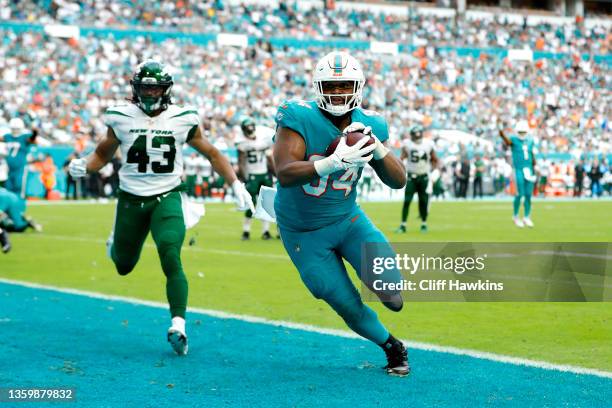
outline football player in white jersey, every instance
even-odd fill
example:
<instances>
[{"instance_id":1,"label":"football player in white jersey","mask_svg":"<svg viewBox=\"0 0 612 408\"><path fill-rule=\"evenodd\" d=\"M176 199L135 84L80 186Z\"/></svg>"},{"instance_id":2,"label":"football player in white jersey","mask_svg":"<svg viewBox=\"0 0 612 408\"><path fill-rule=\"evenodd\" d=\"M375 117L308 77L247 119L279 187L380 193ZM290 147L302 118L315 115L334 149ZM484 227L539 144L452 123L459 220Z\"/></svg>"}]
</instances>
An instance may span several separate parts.
<instances>
[{"instance_id":1,"label":"football player in white jersey","mask_svg":"<svg viewBox=\"0 0 612 408\"><path fill-rule=\"evenodd\" d=\"M188 349L185 328L185 316L188 292L188 283L182 267L180 252L185 237L184 194L186 187L181 181L183 169L183 146L188 144L209 159L213 168L231 182L239 209L253 208L250 197L244 186L237 178L228 160L202 136L198 112L192 107L183 107L171 104L170 93L173 82L172 77L159 62L148 60L138 66L131 82L133 92L131 103L108 108L104 115L104 121L108 127L106 136L97 146L95 152L86 158L72 160L69 166L69 173L76 178L98 171L111 160L117 149L121 150L122 165L119 172L120 186L116 211L114 230L107 244L107 251L120 275L126 275L132 271L138 261L145 238L151 230L166 279L166 290L171 316L171 326L167 334L167 338L175 352L180 355L186 354Z\"/></svg>"},{"instance_id":2,"label":"football player in white jersey","mask_svg":"<svg viewBox=\"0 0 612 408\"><path fill-rule=\"evenodd\" d=\"M241 128L243 135L243 139L239 140L236 145L238 152L238 157L239 175L245 182L247 190L251 195L253 202L257 203L257 198L259 191L262 186L272 187L273 183L272 178L269 171L271 148L273 144L274 129L261 126L257 126L252 118L245 118L241 123ZM253 214L251 210L246 210L243 228L242 240L248 240L250 237L251 222ZM262 221L262 239L267 240L271 238L269 230L270 223L267 221Z\"/></svg>"},{"instance_id":3,"label":"football player in white jersey","mask_svg":"<svg viewBox=\"0 0 612 408\"><path fill-rule=\"evenodd\" d=\"M410 138L403 141L402 148L401 159L406 160L407 178L407 182L405 190L405 197L402 210L402 221L395 233L405 233L410 204L415 193L418 193L419 213L422 223L420 228L421 232L427 232L427 224L429 193L429 179L430 165L437 168L438 159L435 153L432 140L423 140L423 128L417 125L410 128Z\"/></svg>"}]
</instances>

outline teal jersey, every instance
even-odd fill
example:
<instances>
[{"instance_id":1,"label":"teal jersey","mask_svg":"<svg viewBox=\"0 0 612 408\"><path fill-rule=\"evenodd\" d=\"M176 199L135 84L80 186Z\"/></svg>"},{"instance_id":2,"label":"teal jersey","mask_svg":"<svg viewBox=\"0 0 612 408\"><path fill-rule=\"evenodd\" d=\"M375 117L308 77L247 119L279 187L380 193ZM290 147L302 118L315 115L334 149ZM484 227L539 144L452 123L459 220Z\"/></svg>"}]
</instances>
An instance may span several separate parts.
<instances>
[{"instance_id":1,"label":"teal jersey","mask_svg":"<svg viewBox=\"0 0 612 408\"><path fill-rule=\"evenodd\" d=\"M278 225L282 228L295 231L310 231L330 225L348 216L356 207L356 188L362 169L350 169L336 172L322 178L318 178L303 186L283 187L278 183L275 201L275 209ZM282 104L279 108L275 119L277 126L293 130L303 138L306 146L305 160L313 161L324 158L326 147L342 133L322 112L314 101L290 101ZM351 122L359 122L372 127L373 133L383 142L388 139L388 128L385 119L376 112L357 108L352 111Z\"/></svg>"},{"instance_id":2,"label":"teal jersey","mask_svg":"<svg viewBox=\"0 0 612 408\"><path fill-rule=\"evenodd\" d=\"M31 134L22 134L18 136L13 136L11 133L4 135L4 142L6 143L8 150L8 154L6 158L6 161L10 168L21 169L25 167L27 163L27 156L29 152L31 143L30 142Z\"/></svg>"},{"instance_id":3,"label":"teal jersey","mask_svg":"<svg viewBox=\"0 0 612 408\"><path fill-rule=\"evenodd\" d=\"M527 137L528 138L522 139L514 134L509 138L512 143L511 147L513 166L517 171L527 168L533 171L534 148L534 144L532 139Z\"/></svg>"}]
</instances>

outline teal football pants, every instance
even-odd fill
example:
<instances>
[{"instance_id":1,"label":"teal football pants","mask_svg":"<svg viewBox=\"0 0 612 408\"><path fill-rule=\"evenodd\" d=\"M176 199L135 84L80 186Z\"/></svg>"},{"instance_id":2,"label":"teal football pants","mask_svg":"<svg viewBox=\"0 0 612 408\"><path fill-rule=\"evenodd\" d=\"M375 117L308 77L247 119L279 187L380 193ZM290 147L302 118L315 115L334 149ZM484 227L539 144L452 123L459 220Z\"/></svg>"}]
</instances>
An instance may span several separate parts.
<instances>
[{"instance_id":1,"label":"teal football pants","mask_svg":"<svg viewBox=\"0 0 612 408\"><path fill-rule=\"evenodd\" d=\"M372 223L361 209L356 208L351 215L336 223L317 230L301 232L291 231L279 227L283 243L291 259L297 268L304 283L314 296L327 302L354 332L378 344L384 343L389 338L389 333L379 320L377 314L370 308L364 304L357 290L351 281L343 262L343 258L349 262L367 286L371 286L365 281L370 278L361 275L363 258L362 257L362 244L368 242L383 243L377 246L378 250L377 256L389 256L394 257L395 253L382 233ZM402 278L397 268L386 272L376 277L386 282L399 282Z\"/></svg>"},{"instance_id":2,"label":"teal football pants","mask_svg":"<svg viewBox=\"0 0 612 408\"><path fill-rule=\"evenodd\" d=\"M530 216L531 208L531 198L534 187L534 183L526 180L523 175L522 171L515 171L515 177L517 194L514 198L513 207L513 215L518 217L520 206L521 198L524 198L524 216L528 218Z\"/></svg>"}]
</instances>

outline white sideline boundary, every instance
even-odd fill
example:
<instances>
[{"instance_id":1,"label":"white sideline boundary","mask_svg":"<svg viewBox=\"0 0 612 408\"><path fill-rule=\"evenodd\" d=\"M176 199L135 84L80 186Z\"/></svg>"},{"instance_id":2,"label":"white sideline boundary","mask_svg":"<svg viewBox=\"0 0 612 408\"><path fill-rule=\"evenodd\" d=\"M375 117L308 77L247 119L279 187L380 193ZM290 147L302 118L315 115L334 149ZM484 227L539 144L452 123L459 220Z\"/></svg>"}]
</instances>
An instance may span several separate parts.
<instances>
[{"instance_id":1,"label":"white sideline boundary","mask_svg":"<svg viewBox=\"0 0 612 408\"><path fill-rule=\"evenodd\" d=\"M612 372L570 365L561 365L543 361L527 359L499 354L449 346L444 346L407 340L402 340L409 348L464 356L521 366L531 367L548 370L584 375L589 375L612 379ZM355 333L343 330L327 328L287 321L272 320L261 317L231 313L215 310L189 307L188 312L224 319L230 319L253 323L269 325L346 338L363 339ZM0 283L69 294L98 299L115 301L164 309L168 307L166 303L145 300L129 297L101 294L101 293L22 281L0 278Z\"/></svg>"}]
</instances>

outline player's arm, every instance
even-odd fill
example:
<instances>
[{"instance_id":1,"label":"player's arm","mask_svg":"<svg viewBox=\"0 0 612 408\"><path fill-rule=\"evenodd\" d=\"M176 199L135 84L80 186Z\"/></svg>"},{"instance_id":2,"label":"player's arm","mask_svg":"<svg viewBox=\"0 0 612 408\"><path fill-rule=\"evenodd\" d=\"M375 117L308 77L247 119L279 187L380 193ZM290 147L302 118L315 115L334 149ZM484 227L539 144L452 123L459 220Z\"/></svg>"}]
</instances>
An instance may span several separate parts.
<instances>
[{"instance_id":1,"label":"player's arm","mask_svg":"<svg viewBox=\"0 0 612 408\"><path fill-rule=\"evenodd\" d=\"M95 150L87 159L86 169L88 173L93 173L98 171L108 163L111 161L116 151L120 144L119 140L116 136L112 128L108 127L106 136L97 146Z\"/></svg>"},{"instance_id":2,"label":"player's arm","mask_svg":"<svg viewBox=\"0 0 612 408\"><path fill-rule=\"evenodd\" d=\"M192 137L188 142L189 145L202 154L210 161L213 169L225 179L228 184L232 184L238 179L228 159L204 137L198 125Z\"/></svg>"},{"instance_id":3,"label":"player's arm","mask_svg":"<svg viewBox=\"0 0 612 408\"><path fill-rule=\"evenodd\" d=\"M406 170L401 160L390 151L382 158L377 160L373 158L370 162L371 167L372 166L383 183L392 188L397 189L403 188L406 184L407 180ZM378 142L388 149L388 144L386 140L385 142Z\"/></svg>"},{"instance_id":4,"label":"player's arm","mask_svg":"<svg viewBox=\"0 0 612 408\"><path fill-rule=\"evenodd\" d=\"M240 150L238 150L238 171L237 175L240 180L246 180L246 161L247 157L246 153Z\"/></svg>"},{"instance_id":5,"label":"player's arm","mask_svg":"<svg viewBox=\"0 0 612 408\"><path fill-rule=\"evenodd\" d=\"M268 171L274 176L276 177L276 173L274 160L273 155L273 151L271 148L266 154L266 162Z\"/></svg>"},{"instance_id":6,"label":"player's arm","mask_svg":"<svg viewBox=\"0 0 612 408\"><path fill-rule=\"evenodd\" d=\"M400 161L402 161L402 162L408 158L408 153L405 147L403 146L402 145L400 157Z\"/></svg>"},{"instance_id":7,"label":"player's arm","mask_svg":"<svg viewBox=\"0 0 612 408\"><path fill-rule=\"evenodd\" d=\"M434 169L438 167L439 161L439 159L436 154L434 150L432 149L430 154L430 158L431 164Z\"/></svg>"},{"instance_id":8,"label":"player's arm","mask_svg":"<svg viewBox=\"0 0 612 408\"><path fill-rule=\"evenodd\" d=\"M506 146L511 146L512 144L512 142L508 137L505 132L505 129L501 126L499 126L499 122L498 121L499 130L499 134Z\"/></svg>"},{"instance_id":9,"label":"player's arm","mask_svg":"<svg viewBox=\"0 0 612 408\"><path fill-rule=\"evenodd\" d=\"M275 140L275 146L273 150L273 158L276 175L281 186L288 187L303 185L308 183L319 177L314 166L314 161L305 161L306 146L304 141L300 134L288 128L280 127L277 130Z\"/></svg>"},{"instance_id":10,"label":"player's arm","mask_svg":"<svg viewBox=\"0 0 612 408\"><path fill-rule=\"evenodd\" d=\"M232 188L237 206L238 210L245 210L249 209L255 213L255 208L251 198L243 183L238 180L233 168L228 159L203 136L199 126L196 126L192 137L187 143L192 147L205 156L209 160L214 171L221 175Z\"/></svg>"},{"instance_id":11,"label":"player's arm","mask_svg":"<svg viewBox=\"0 0 612 408\"><path fill-rule=\"evenodd\" d=\"M77 158L70 161L68 168L70 175L74 178L84 177L88 173L93 173L97 172L109 162L111 161L120 143L112 128L108 127L106 136L97 146L94 152L86 158Z\"/></svg>"},{"instance_id":12,"label":"player's arm","mask_svg":"<svg viewBox=\"0 0 612 408\"><path fill-rule=\"evenodd\" d=\"M36 143L36 139L38 135L38 129L34 127L33 129L32 127L32 133L29 137L27 141L28 144L34 144Z\"/></svg>"}]
</instances>

